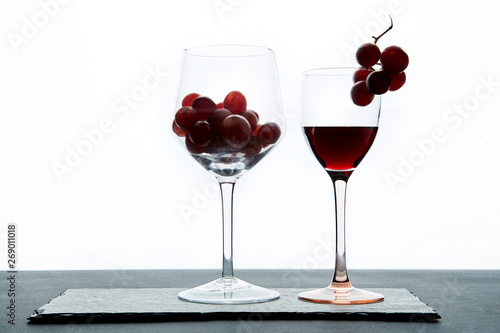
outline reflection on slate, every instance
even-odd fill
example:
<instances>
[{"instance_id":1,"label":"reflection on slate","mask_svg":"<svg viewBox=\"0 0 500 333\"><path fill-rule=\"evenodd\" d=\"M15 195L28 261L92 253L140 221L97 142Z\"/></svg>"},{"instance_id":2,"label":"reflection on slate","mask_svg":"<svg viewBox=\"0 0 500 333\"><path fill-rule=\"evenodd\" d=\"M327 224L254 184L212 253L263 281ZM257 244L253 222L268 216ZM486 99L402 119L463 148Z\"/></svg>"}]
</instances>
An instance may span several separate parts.
<instances>
[{"instance_id":1,"label":"reflection on slate","mask_svg":"<svg viewBox=\"0 0 500 333\"><path fill-rule=\"evenodd\" d=\"M69 289L40 308L36 310L32 316L28 318L31 323L78 322L92 323L97 322L130 322L163 321L213 320L232 319L294 319L322 319L412 321L420 320L433 321L440 318L437 312L422 302L415 296L405 289L386 288L366 289L384 294L386 298L383 302L359 305L345 305L317 304L298 300L297 294L305 289L275 288L281 295L279 300L265 303L234 305L214 305L191 303L178 300L177 293L184 289L178 288L141 288L139 289Z\"/></svg>"}]
</instances>

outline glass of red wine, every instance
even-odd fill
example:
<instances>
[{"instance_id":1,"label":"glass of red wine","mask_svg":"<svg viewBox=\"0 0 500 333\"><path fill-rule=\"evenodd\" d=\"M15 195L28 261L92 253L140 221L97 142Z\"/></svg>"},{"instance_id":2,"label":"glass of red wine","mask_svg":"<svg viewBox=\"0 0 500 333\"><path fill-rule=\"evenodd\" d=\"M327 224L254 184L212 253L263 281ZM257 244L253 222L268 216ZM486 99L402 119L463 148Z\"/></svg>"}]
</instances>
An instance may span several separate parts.
<instances>
[{"instance_id":1,"label":"glass of red wine","mask_svg":"<svg viewBox=\"0 0 500 333\"><path fill-rule=\"evenodd\" d=\"M178 141L185 150L219 182L222 199L222 230L223 234L222 255L222 273L220 278L195 288L183 291L178 294L179 299L198 303L231 304L257 303L275 300L280 296L278 292L248 283L235 277L233 270L233 192L236 181L253 167L281 141L285 131L285 119L277 70L273 51L267 48L255 46L223 45L195 47L185 50L183 58L172 129Z\"/></svg>"},{"instance_id":2,"label":"glass of red wine","mask_svg":"<svg viewBox=\"0 0 500 333\"><path fill-rule=\"evenodd\" d=\"M336 225L336 251L335 268L331 284L325 288L301 292L298 296L300 300L322 303L345 304L361 304L382 301L384 296L378 293L354 288L349 281L346 264L345 227L345 211L346 185L350 176L369 150L375 138L377 132L381 102L379 95L375 95L372 101L367 106L361 107L354 104L351 98L351 89L353 85L353 75L357 68L325 68L310 70L304 73L302 104L300 120L306 139L313 154L329 175L333 183Z\"/></svg>"}]
</instances>

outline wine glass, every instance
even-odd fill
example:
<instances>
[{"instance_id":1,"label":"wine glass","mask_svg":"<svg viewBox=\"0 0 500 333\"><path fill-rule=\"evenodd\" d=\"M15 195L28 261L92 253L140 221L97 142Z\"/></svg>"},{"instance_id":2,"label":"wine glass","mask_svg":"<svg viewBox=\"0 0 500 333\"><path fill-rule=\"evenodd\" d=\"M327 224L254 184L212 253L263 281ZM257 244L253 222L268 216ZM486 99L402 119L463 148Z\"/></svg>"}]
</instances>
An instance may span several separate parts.
<instances>
[{"instance_id":1,"label":"wine glass","mask_svg":"<svg viewBox=\"0 0 500 333\"><path fill-rule=\"evenodd\" d=\"M265 47L236 45L190 47L184 51L183 61L178 89L175 118L172 125L178 141L219 183L222 197L222 221L223 241L222 276L214 281L179 293L179 299L199 303L232 304L244 304L270 301L280 298L278 292L250 284L235 277L233 270L233 194L235 182L272 150L281 140L285 131L285 119L275 60L273 51Z\"/></svg>"},{"instance_id":2,"label":"wine glass","mask_svg":"<svg viewBox=\"0 0 500 333\"><path fill-rule=\"evenodd\" d=\"M350 284L347 272L345 247L345 200L347 180L366 154L374 141L377 132L381 102L380 96L376 95L369 105L362 107L355 105L351 99L350 91L353 84L353 75L356 68L323 68L310 70L304 73L302 104L300 122L309 146L317 160L324 168L332 180L334 188L336 227L336 254L334 275L331 284L325 288L302 292L298 295L299 299L318 303L355 304L371 303L383 300L384 296L380 294L355 288Z\"/></svg>"}]
</instances>

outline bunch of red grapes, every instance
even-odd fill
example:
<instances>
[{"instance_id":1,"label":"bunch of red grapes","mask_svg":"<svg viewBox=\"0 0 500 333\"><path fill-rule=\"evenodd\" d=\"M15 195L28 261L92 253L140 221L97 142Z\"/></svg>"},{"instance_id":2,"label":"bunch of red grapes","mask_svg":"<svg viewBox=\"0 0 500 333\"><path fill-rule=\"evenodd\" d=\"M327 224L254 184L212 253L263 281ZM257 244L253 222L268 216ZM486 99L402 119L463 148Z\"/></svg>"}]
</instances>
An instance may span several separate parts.
<instances>
[{"instance_id":1,"label":"bunch of red grapes","mask_svg":"<svg viewBox=\"0 0 500 333\"><path fill-rule=\"evenodd\" d=\"M390 46L386 48L381 52L379 48L376 44L377 41L385 32L375 39L375 43L366 43L360 46L356 53L356 60L362 66L355 72L353 77L354 85L351 90L351 97L354 103L359 106L366 106L370 104L374 98L374 95L380 95L390 91L395 91L402 87L406 80L406 75L404 71L407 67L409 63L409 57L399 46ZM382 67L378 70L374 69L373 66L378 64ZM386 32L393 27L391 23L391 27Z\"/></svg>"},{"instance_id":2,"label":"bunch of red grapes","mask_svg":"<svg viewBox=\"0 0 500 333\"><path fill-rule=\"evenodd\" d=\"M247 102L245 97L240 91L232 91L227 95L222 103L216 104L211 98L195 93L191 93L185 96L182 102L182 107L176 112L174 121L172 125L173 131L180 137L185 137L185 143L188 150L193 154L210 153L226 153L239 152L244 153L246 157L255 156L264 148L271 144L276 143L281 135L281 129L275 122L269 122L259 125L259 115L254 111L247 108Z\"/></svg>"}]
</instances>

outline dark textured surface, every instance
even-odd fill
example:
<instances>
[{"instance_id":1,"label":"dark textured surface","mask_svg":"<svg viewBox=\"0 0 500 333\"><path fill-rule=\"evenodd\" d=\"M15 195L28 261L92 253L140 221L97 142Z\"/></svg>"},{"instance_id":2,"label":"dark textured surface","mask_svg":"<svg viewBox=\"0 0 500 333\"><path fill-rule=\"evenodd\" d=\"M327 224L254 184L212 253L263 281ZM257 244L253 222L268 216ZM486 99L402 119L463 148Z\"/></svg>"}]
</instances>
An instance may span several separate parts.
<instances>
[{"instance_id":1,"label":"dark textured surface","mask_svg":"<svg viewBox=\"0 0 500 333\"><path fill-rule=\"evenodd\" d=\"M382 294L386 297L383 302L358 305L342 305L322 304L300 301L297 295L305 289L297 288L273 288L282 295L276 301L254 304L202 304L180 301L176 295L185 288L82 288L80 289L69 289L40 308L30 317L31 322L41 323L67 322L72 321L85 322L91 320L95 322L119 322L176 321L199 320L242 319L251 316L258 316L270 320L282 319L287 320L324 319L398 320L406 321L424 318L431 320L439 318L437 313L404 288L377 288L368 290Z\"/></svg>"},{"instance_id":2,"label":"dark textured surface","mask_svg":"<svg viewBox=\"0 0 500 333\"><path fill-rule=\"evenodd\" d=\"M218 276L219 271L156 270L158 271L22 271L17 274L16 287L18 292L16 296L16 326L8 325L5 313L0 318L0 332L192 332L404 332L500 332L500 271L384 271L350 270L350 278L354 286L362 288L405 288L417 295L425 303L435 309L443 318L436 323L420 322L412 322L329 320L269 320L256 316L247 319L183 322L125 323L94 323L90 320L88 324L28 324L27 318L37 309L67 289L76 288L172 288L193 287L212 280ZM315 271L289 270L245 270L236 272L237 276L247 281L271 288L312 288L325 286L331 278L331 272L326 270ZM5 304L8 285L6 278L1 278L0 283L1 302ZM8 274L3 272L4 277Z\"/></svg>"}]
</instances>

